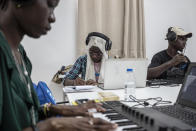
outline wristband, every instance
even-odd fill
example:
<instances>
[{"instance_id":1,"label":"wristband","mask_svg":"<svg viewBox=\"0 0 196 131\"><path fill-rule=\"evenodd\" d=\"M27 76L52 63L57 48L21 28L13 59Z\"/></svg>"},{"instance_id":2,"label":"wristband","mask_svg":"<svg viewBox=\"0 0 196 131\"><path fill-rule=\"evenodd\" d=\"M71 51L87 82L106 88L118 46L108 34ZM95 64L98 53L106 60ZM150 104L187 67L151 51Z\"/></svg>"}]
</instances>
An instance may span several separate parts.
<instances>
[{"instance_id":1,"label":"wristband","mask_svg":"<svg viewBox=\"0 0 196 131\"><path fill-rule=\"evenodd\" d=\"M49 108L51 105L51 103L48 103L44 104L44 106L43 111L45 116L48 117L50 113L49 114L50 109Z\"/></svg>"}]
</instances>

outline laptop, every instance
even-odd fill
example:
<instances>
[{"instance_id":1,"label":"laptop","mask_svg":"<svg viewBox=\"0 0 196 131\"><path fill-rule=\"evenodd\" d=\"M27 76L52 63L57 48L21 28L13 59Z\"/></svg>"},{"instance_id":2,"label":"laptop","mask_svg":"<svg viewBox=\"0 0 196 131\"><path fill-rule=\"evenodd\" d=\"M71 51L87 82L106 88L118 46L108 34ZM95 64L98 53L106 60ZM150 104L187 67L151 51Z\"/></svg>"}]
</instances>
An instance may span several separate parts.
<instances>
[{"instance_id":1,"label":"laptop","mask_svg":"<svg viewBox=\"0 0 196 131\"><path fill-rule=\"evenodd\" d=\"M109 59L105 62L104 71L104 82L103 86L99 86L103 89L119 89L124 88L124 83L126 82L127 78L127 74L126 70L129 68L132 68L133 70L134 75L135 79L136 87L144 87L146 86L147 68L147 59L139 58L123 58L119 59Z\"/></svg>"},{"instance_id":2,"label":"laptop","mask_svg":"<svg viewBox=\"0 0 196 131\"><path fill-rule=\"evenodd\" d=\"M170 129L177 129L177 131L186 131L190 130L192 131L196 131L196 63L191 63L189 66L189 67L186 74L180 91L176 102L174 105L163 106L159 106L150 108L142 108L137 110L142 114L148 115L147 116L151 119L155 119L153 120L162 124L160 125L165 125L165 127L170 127Z\"/></svg>"}]
</instances>

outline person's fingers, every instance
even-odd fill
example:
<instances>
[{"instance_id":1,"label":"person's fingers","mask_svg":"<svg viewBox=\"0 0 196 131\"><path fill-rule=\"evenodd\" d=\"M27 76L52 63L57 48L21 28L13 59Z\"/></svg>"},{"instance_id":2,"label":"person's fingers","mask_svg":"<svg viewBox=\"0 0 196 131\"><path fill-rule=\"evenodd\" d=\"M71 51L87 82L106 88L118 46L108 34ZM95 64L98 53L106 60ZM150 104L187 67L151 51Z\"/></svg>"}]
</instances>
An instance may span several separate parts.
<instances>
[{"instance_id":1,"label":"person's fingers","mask_svg":"<svg viewBox=\"0 0 196 131\"><path fill-rule=\"evenodd\" d=\"M177 65L182 62L187 62L187 60L185 56L181 55L176 55L178 56L174 57L175 65Z\"/></svg>"},{"instance_id":2,"label":"person's fingers","mask_svg":"<svg viewBox=\"0 0 196 131\"><path fill-rule=\"evenodd\" d=\"M79 85L85 85L85 81L79 78L76 79L76 84Z\"/></svg>"},{"instance_id":3,"label":"person's fingers","mask_svg":"<svg viewBox=\"0 0 196 131\"><path fill-rule=\"evenodd\" d=\"M100 130L101 131L105 130L104 131L114 130L118 127L117 126L116 124L113 124L99 118L93 118L93 120L92 118L90 122L89 120L89 124L93 126L93 127L96 131Z\"/></svg>"},{"instance_id":4,"label":"person's fingers","mask_svg":"<svg viewBox=\"0 0 196 131\"><path fill-rule=\"evenodd\" d=\"M92 118L88 117L84 117L82 118L76 118L79 120L78 123L78 128L79 126L78 130L85 131L95 131L93 124L94 124Z\"/></svg>"},{"instance_id":5,"label":"person's fingers","mask_svg":"<svg viewBox=\"0 0 196 131\"><path fill-rule=\"evenodd\" d=\"M81 115L88 117L93 117L93 114L88 112L86 112Z\"/></svg>"},{"instance_id":6,"label":"person's fingers","mask_svg":"<svg viewBox=\"0 0 196 131\"><path fill-rule=\"evenodd\" d=\"M92 131L96 130L97 131L97 130L104 131L102 130L106 131L109 130L113 130L117 128L117 125L115 124L113 124L99 118L83 118L83 122L82 120L80 127L81 125L83 131L84 130L88 129L88 131L89 131L93 130Z\"/></svg>"},{"instance_id":7,"label":"person's fingers","mask_svg":"<svg viewBox=\"0 0 196 131\"><path fill-rule=\"evenodd\" d=\"M100 85L96 82L94 82L93 85Z\"/></svg>"},{"instance_id":8,"label":"person's fingers","mask_svg":"<svg viewBox=\"0 0 196 131\"><path fill-rule=\"evenodd\" d=\"M86 122L88 123L81 123L80 121L80 123L77 130L84 131L96 131L94 128L94 126L88 124L90 123Z\"/></svg>"},{"instance_id":9,"label":"person's fingers","mask_svg":"<svg viewBox=\"0 0 196 131\"><path fill-rule=\"evenodd\" d=\"M86 84L87 85L92 85L92 82L87 81Z\"/></svg>"},{"instance_id":10,"label":"person's fingers","mask_svg":"<svg viewBox=\"0 0 196 131\"><path fill-rule=\"evenodd\" d=\"M188 62L187 58L185 57L183 58L184 62Z\"/></svg>"},{"instance_id":11,"label":"person's fingers","mask_svg":"<svg viewBox=\"0 0 196 131\"><path fill-rule=\"evenodd\" d=\"M88 100L86 104L95 104L95 101L93 100L89 100L89 102Z\"/></svg>"},{"instance_id":12,"label":"person's fingers","mask_svg":"<svg viewBox=\"0 0 196 131\"><path fill-rule=\"evenodd\" d=\"M78 105L78 109L77 107L73 112L73 115L78 116L92 117L93 117L93 114L90 112L88 112L88 108L83 106L81 106L79 107ZM81 107L82 107L83 108L79 108Z\"/></svg>"},{"instance_id":13,"label":"person's fingers","mask_svg":"<svg viewBox=\"0 0 196 131\"><path fill-rule=\"evenodd\" d=\"M93 80L87 80L86 83L88 85L94 85L92 84L97 83Z\"/></svg>"},{"instance_id":14,"label":"person's fingers","mask_svg":"<svg viewBox=\"0 0 196 131\"><path fill-rule=\"evenodd\" d=\"M103 108L101 103L96 103L94 104L96 109L97 109L98 112L105 112L106 110L107 109Z\"/></svg>"},{"instance_id":15,"label":"person's fingers","mask_svg":"<svg viewBox=\"0 0 196 131\"><path fill-rule=\"evenodd\" d=\"M97 108L95 109L99 112L105 112L106 110L107 109L103 108L101 103L95 103L95 101L88 101L86 104L87 108Z\"/></svg>"},{"instance_id":16,"label":"person's fingers","mask_svg":"<svg viewBox=\"0 0 196 131\"><path fill-rule=\"evenodd\" d=\"M98 112L105 112L106 110L106 109L100 106L98 106L97 109Z\"/></svg>"},{"instance_id":17,"label":"person's fingers","mask_svg":"<svg viewBox=\"0 0 196 131\"><path fill-rule=\"evenodd\" d=\"M80 82L80 85L85 85L85 82Z\"/></svg>"},{"instance_id":18,"label":"person's fingers","mask_svg":"<svg viewBox=\"0 0 196 131\"><path fill-rule=\"evenodd\" d=\"M75 110L74 113L75 116L82 116L91 117L93 115L85 111L81 110Z\"/></svg>"},{"instance_id":19,"label":"person's fingers","mask_svg":"<svg viewBox=\"0 0 196 131\"><path fill-rule=\"evenodd\" d=\"M109 130L116 129L118 127L117 124L115 124L111 123L99 118L94 118L93 121L94 128L97 130Z\"/></svg>"},{"instance_id":20,"label":"person's fingers","mask_svg":"<svg viewBox=\"0 0 196 131\"><path fill-rule=\"evenodd\" d=\"M82 118L83 120L81 127L82 126L84 128L88 129L88 131L95 131L93 120L93 118L87 117L86 118Z\"/></svg>"},{"instance_id":21,"label":"person's fingers","mask_svg":"<svg viewBox=\"0 0 196 131\"><path fill-rule=\"evenodd\" d=\"M116 124L112 124L110 125L94 125L94 129L97 131L115 131L113 130L117 129L118 126Z\"/></svg>"},{"instance_id":22,"label":"person's fingers","mask_svg":"<svg viewBox=\"0 0 196 131\"><path fill-rule=\"evenodd\" d=\"M94 124L101 124L106 125L110 125L111 123L107 121L100 118L95 118L93 119L92 119Z\"/></svg>"},{"instance_id":23,"label":"person's fingers","mask_svg":"<svg viewBox=\"0 0 196 131\"><path fill-rule=\"evenodd\" d=\"M79 128L80 126L79 130L84 131L96 131L94 127L94 126L89 123L89 120L86 121L84 122L85 121L81 122L80 121Z\"/></svg>"},{"instance_id":24,"label":"person's fingers","mask_svg":"<svg viewBox=\"0 0 196 131\"><path fill-rule=\"evenodd\" d=\"M179 62L186 62L187 61L186 57L181 57L180 59L179 57Z\"/></svg>"}]
</instances>

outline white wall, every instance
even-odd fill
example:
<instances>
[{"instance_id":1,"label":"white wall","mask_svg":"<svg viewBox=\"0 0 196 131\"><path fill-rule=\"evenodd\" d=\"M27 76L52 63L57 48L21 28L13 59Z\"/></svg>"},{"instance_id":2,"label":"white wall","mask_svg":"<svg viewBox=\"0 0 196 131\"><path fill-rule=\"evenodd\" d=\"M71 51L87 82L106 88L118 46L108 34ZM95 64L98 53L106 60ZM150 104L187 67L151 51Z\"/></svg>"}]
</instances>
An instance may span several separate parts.
<instances>
[{"instance_id":1,"label":"white wall","mask_svg":"<svg viewBox=\"0 0 196 131\"><path fill-rule=\"evenodd\" d=\"M65 65L72 64L75 60L75 52L76 32L77 4L77 0L61 0L58 7L56 8L55 13L56 17L56 21L57 22L52 25L52 29L46 36L42 36L41 38L36 40L34 39L28 38L26 37L22 43L26 49L27 53L30 58L33 65L32 78L32 80L36 83L41 80L46 82L49 83L53 76L61 66L61 65Z\"/></svg>"},{"instance_id":2,"label":"white wall","mask_svg":"<svg viewBox=\"0 0 196 131\"><path fill-rule=\"evenodd\" d=\"M37 40L33 39L27 38L22 42L32 62L33 66L32 78L34 82L42 80L49 83L53 76L59 68L63 65L73 64L75 60L75 50L77 23L77 0L61 0L60 3L55 12L56 14L56 22L53 26L51 33L50 31L47 36L44 36ZM181 27L185 29L185 31L189 31L193 33L193 37L188 40L187 48L185 53L192 61L196 61L196 55L194 55L194 51L196 48L196 36L195 38L196 30L195 26L196 20L195 14L196 10L195 8L196 0L144 0L145 17L146 33L147 58L150 60L155 53L163 49L167 48L167 41L164 40L168 27L173 26L177 26Z\"/></svg>"},{"instance_id":3,"label":"white wall","mask_svg":"<svg viewBox=\"0 0 196 131\"><path fill-rule=\"evenodd\" d=\"M195 14L196 10L195 6L196 4L196 0L144 0L145 21L146 31L146 47L147 57L150 61L153 55L154 54L159 51L167 48L168 44L166 40L164 40L167 30L170 26L177 26L182 28L186 31L189 31L193 33L193 37L187 40L187 47L185 53L190 59L192 61L196 61L196 56L194 52L196 48L196 30L195 26L196 20Z\"/></svg>"}]
</instances>

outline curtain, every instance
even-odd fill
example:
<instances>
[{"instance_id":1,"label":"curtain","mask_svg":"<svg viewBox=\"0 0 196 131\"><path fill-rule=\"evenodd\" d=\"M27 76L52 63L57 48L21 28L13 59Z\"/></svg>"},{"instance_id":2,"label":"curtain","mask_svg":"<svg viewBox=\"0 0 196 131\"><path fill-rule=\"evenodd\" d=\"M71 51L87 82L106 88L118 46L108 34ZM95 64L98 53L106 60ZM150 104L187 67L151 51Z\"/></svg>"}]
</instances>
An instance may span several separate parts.
<instances>
[{"instance_id":1,"label":"curtain","mask_svg":"<svg viewBox=\"0 0 196 131\"><path fill-rule=\"evenodd\" d=\"M77 56L86 53L85 46L86 48L85 41L87 36L89 32L100 32L104 34L109 37L112 41L112 48L110 52L109 51L110 56L117 56L125 58L146 58L145 41L145 34L143 0L78 0L78 21L77 52Z\"/></svg>"}]
</instances>

